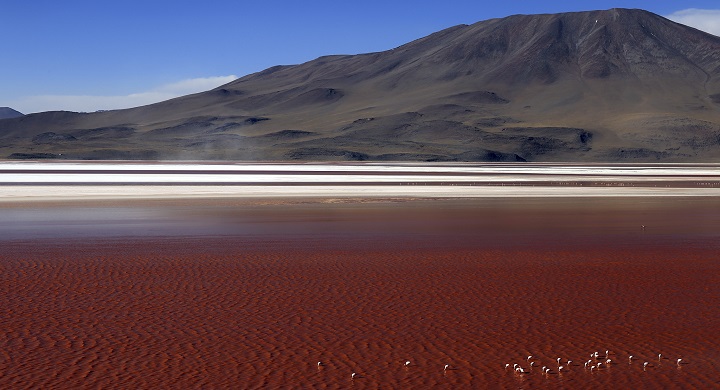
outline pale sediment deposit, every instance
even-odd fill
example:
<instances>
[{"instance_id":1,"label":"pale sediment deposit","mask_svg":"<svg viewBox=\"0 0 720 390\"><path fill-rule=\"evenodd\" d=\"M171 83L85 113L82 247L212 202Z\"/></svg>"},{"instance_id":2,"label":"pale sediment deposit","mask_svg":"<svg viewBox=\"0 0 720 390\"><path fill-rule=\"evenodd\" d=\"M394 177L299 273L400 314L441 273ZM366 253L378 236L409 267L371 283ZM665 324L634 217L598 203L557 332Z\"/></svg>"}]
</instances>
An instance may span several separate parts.
<instances>
[{"instance_id":1,"label":"pale sediment deposit","mask_svg":"<svg viewBox=\"0 0 720 390\"><path fill-rule=\"evenodd\" d=\"M15 200L55 200L81 198L247 197L420 197L425 198L536 196L720 196L720 164L595 165L561 164L443 164L434 165L408 164L319 164L183 163L42 163L0 162L0 201Z\"/></svg>"}]
</instances>

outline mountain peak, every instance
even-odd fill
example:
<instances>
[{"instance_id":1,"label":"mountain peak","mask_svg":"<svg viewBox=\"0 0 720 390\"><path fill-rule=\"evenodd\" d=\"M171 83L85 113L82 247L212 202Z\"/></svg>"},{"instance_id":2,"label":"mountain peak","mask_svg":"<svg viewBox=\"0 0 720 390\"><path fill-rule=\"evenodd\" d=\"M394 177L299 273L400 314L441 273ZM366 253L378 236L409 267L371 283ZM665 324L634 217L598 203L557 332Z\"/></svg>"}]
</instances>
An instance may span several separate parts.
<instances>
[{"instance_id":1,"label":"mountain peak","mask_svg":"<svg viewBox=\"0 0 720 390\"><path fill-rule=\"evenodd\" d=\"M20 112L8 107L0 107L0 119L6 119L20 117L25 115L21 113Z\"/></svg>"},{"instance_id":2,"label":"mountain peak","mask_svg":"<svg viewBox=\"0 0 720 390\"><path fill-rule=\"evenodd\" d=\"M0 156L50 153L77 158L176 158L306 160L363 160L504 161L720 161L720 38L642 10L617 8L608 10L536 15L517 15L451 27L386 51L356 55L327 55L299 65L276 66L244 77L210 91L134 109L90 114L38 114L0 122L0 139L13 140L0 144Z\"/></svg>"},{"instance_id":3,"label":"mountain peak","mask_svg":"<svg viewBox=\"0 0 720 390\"><path fill-rule=\"evenodd\" d=\"M484 80L524 84L532 82L551 83L564 77L599 78L614 76L648 78L657 78L657 72L665 73L689 67L696 68L691 76L704 77L720 65L720 39L676 23L645 10L616 8L608 10L536 15L515 15L500 19L482 21L466 27L449 30L447 35L435 34L426 38L438 48L432 59L456 65L452 70L457 76L482 69ZM687 44L698 43L700 47Z\"/></svg>"}]
</instances>

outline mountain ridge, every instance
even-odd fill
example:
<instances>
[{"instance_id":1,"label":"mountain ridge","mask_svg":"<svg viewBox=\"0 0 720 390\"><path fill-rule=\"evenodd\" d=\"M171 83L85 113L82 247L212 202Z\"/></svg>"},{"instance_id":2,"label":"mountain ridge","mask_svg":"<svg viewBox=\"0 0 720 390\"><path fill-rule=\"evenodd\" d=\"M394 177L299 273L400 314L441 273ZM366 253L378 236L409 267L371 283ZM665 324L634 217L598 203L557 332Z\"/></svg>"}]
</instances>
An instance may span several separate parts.
<instances>
[{"instance_id":1,"label":"mountain ridge","mask_svg":"<svg viewBox=\"0 0 720 390\"><path fill-rule=\"evenodd\" d=\"M537 15L517 15L451 27L386 51L353 55L328 55L297 65L279 65L241 78L213 90L133 109L88 114L44 113L0 122L0 139L13 135L15 144L0 149L4 155L41 153L80 158L178 158L268 160L367 160L518 161L720 161L720 38L641 10L613 9L609 10Z\"/></svg>"},{"instance_id":2,"label":"mountain ridge","mask_svg":"<svg viewBox=\"0 0 720 390\"><path fill-rule=\"evenodd\" d=\"M22 115L25 115L20 112L9 107L0 107L0 119L9 119L24 116Z\"/></svg>"}]
</instances>

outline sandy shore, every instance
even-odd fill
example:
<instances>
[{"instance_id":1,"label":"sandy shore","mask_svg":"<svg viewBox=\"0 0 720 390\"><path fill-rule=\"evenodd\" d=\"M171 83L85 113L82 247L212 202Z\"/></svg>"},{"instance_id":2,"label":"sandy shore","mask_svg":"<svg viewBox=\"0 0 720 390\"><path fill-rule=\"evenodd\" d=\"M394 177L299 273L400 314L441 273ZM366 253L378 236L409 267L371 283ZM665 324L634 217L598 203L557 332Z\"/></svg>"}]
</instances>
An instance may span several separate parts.
<instances>
[{"instance_id":1,"label":"sandy shore","mask_svg":"<svg viewBox=\"0 0 720 390\"><path fill-rule=\"evenodd\" d=\"M22 205L4 209L2 225L7 227L0 236L0 324L0 388L85 388L108 387L151 388L427 388L711 388L720 385L718 369L720 286L720 201L716 198L528 198L330 203L310 202L248 203L230 199L160 200L120 203ZM608 350L611 363L592 370L583 368L591 353ZM529 372L520 374L504 367L518 363ZM543 365L552 368L545 376L537 369ZM565 368L558 372L557 357L562 357ZM536 364L530 373L529 354Z\"/></svg>"}]
</instances>

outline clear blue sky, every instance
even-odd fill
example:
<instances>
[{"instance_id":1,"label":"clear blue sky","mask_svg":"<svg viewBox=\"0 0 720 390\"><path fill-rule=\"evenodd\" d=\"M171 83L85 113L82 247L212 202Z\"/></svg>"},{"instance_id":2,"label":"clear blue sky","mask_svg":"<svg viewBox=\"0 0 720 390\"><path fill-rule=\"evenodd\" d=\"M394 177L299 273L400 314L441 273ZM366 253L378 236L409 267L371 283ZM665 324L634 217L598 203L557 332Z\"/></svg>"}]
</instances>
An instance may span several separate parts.
<instances>
[{"instance_id":1,"label":"clear blue sky","mask_svg":"<svg viewBox=\"0 0 720 390\"><path fill-rule=\"evenodd\" d=\"M0 34L3 38L0 66L0 106L9 106L27 112L57 109L78 109L62 104L71 102L79 96L94 97L90 102L121 105L129 103L131 95L160 98L197 89L209 89L216 84L279 64L297 64L327 54L350 54L386 50L445 28L513 14L550 13L614 8L641 8L666 16L684 9L720 9L719 1L551 1L509 0L489 2L475 0L449 1L362 1L325 0L287 1L269 0L141 1L35 0L19 1L9 0L0 5ZM94 107L85 99L86 110L105 109L111 107Z\"/></svg>"}]
</instances>

